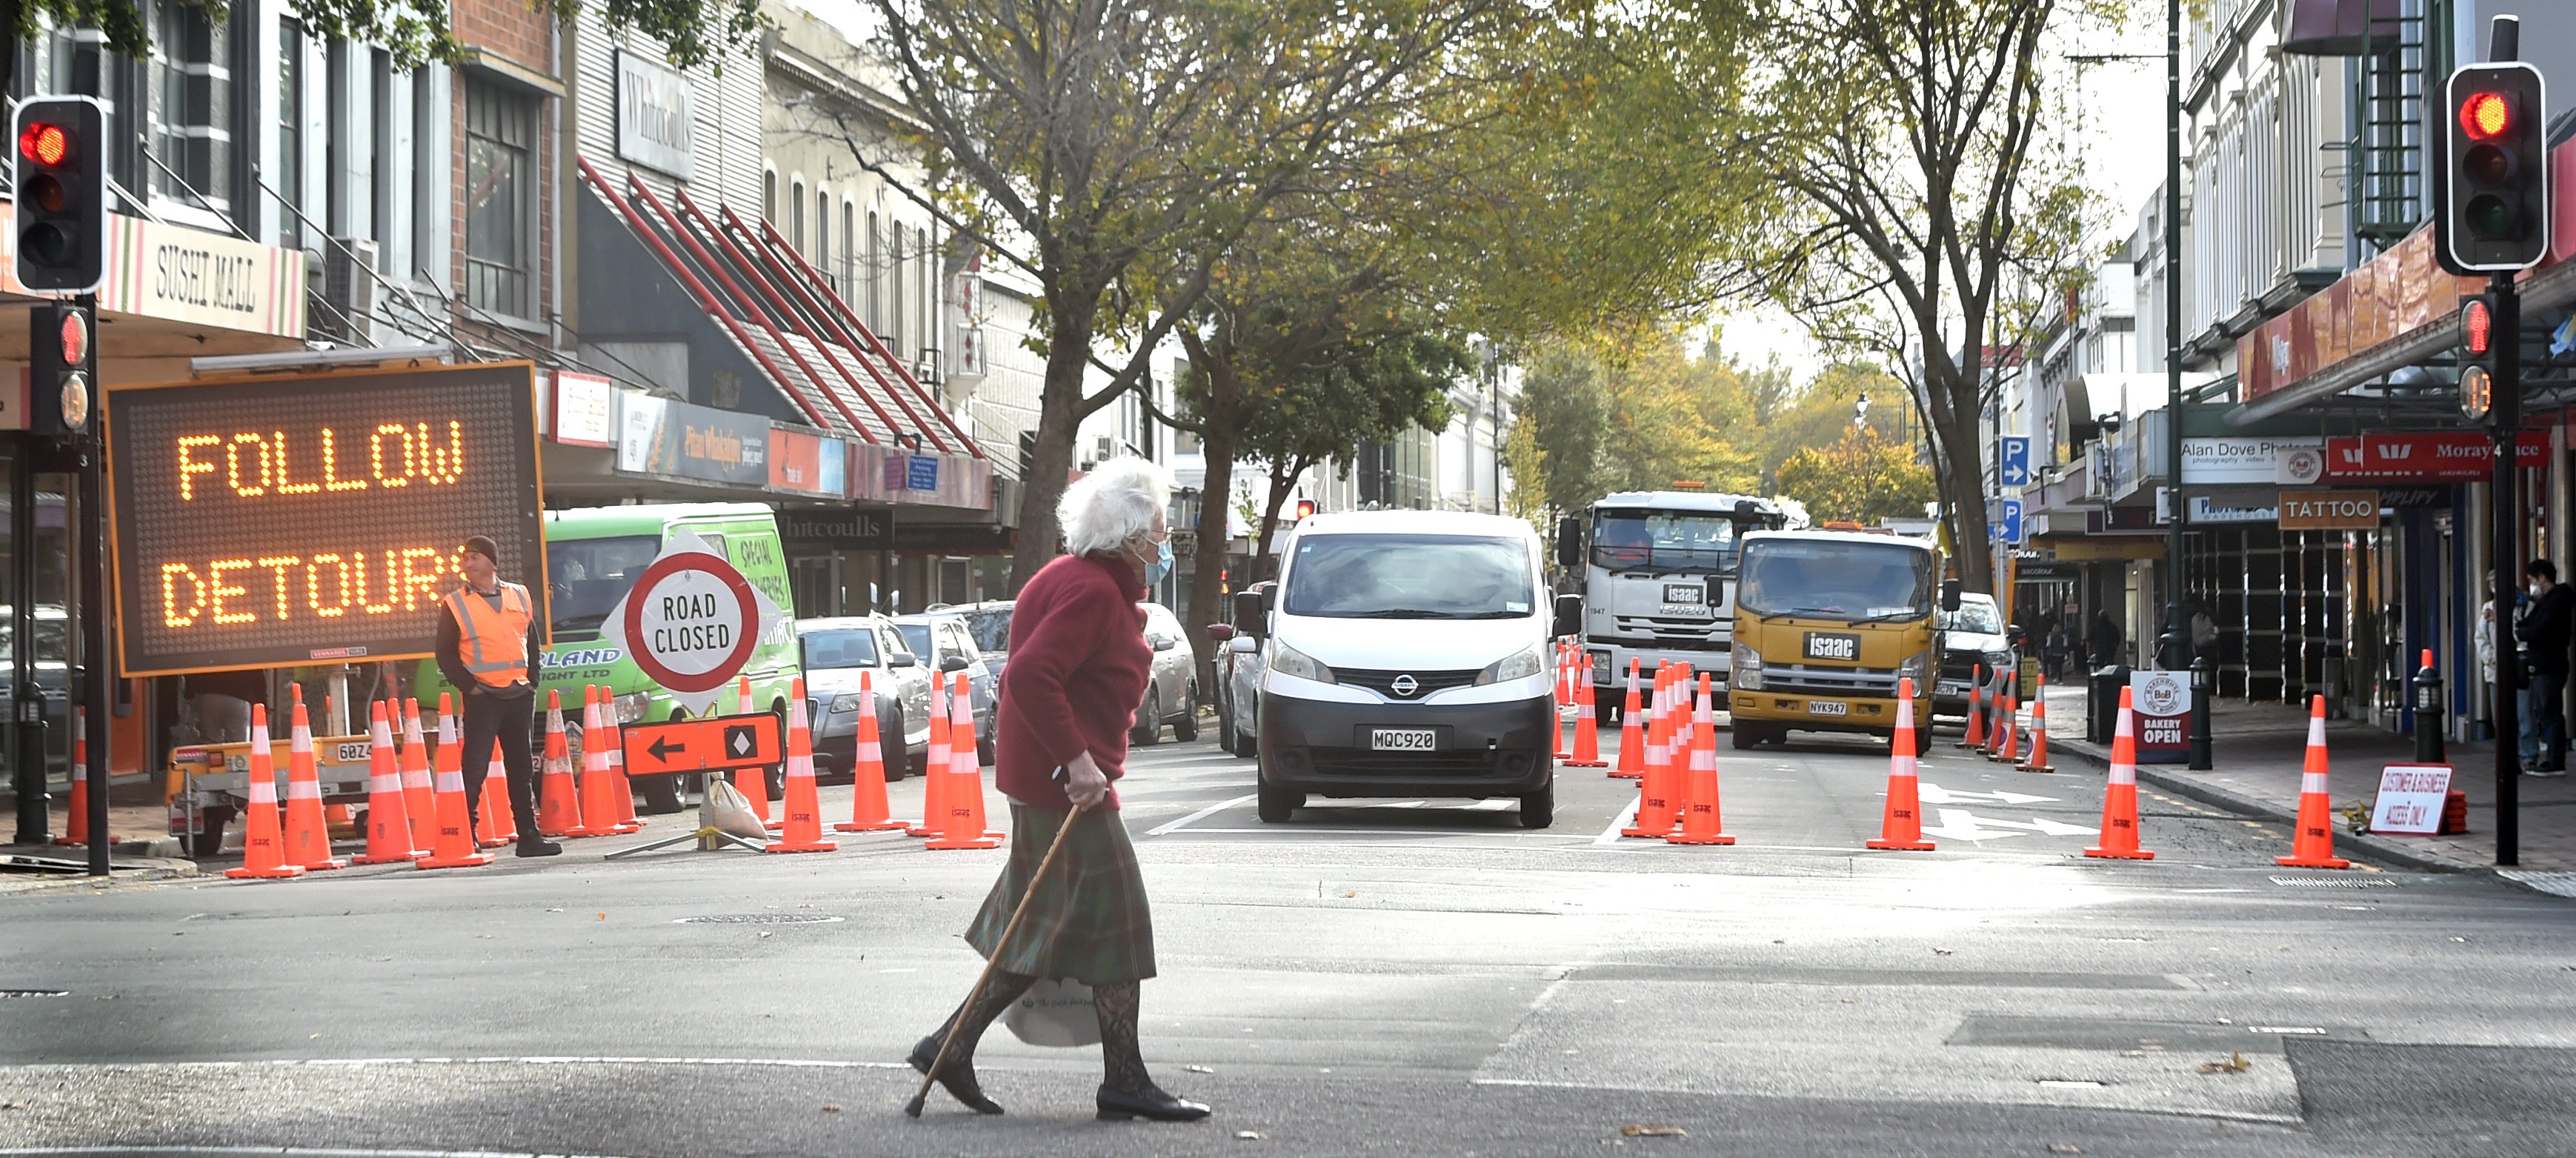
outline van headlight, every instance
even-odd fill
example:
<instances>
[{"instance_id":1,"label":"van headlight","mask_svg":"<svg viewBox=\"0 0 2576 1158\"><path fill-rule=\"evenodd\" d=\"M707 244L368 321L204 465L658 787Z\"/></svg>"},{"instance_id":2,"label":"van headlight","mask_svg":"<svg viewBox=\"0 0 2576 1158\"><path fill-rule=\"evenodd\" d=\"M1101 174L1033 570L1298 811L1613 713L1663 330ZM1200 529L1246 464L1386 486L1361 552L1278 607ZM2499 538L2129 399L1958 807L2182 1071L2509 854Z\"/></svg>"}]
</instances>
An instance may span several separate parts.
<instances>
[{"instance_id":1,"label":"van headlight","mask_svg":"<svg viewBox=\"0 0 2576 1158\"><path fill-rule=\"evenodd\" d=\"M1487 666L1478 673L1474 683L1479 686L1505 682L1537 675L1546 668L1547 658L1543 645L1534 644L1529 647L1505 657Z\"/></svg>"},{"instance_id":2,"label":"van headlight","mask_svg":"<svg viewBox=\"0 0 2576 1158\"><path fill-rule=\"evenodd\" d=\"M639 691L616 696L612 701L615 718L621 725L639 722L646 718L651 706L651 693Z\"/></svg>"},{"instance_id":3,"label":"van headlight","mask_svg":"<svg viewBox=\"0 0 2576 1158\"><path fill-rule=\"evenodd\" d=\"M1309 656L1283 643L1274 642L1268 665L1270 669L1284 675L1328 684L1338 682L1335 674L1330 668Z\"/></svg>"},{"instance_id":4,"label":"van headlight","mask_svg":"<svg viewBox=\"0 0 2576 1158\"><path fill-rule=\"evenodd\" d=\"M1763 687L1763 659L1757 650L1738 642L1731 649L1732 660L1731 683L1733 687L1745 690L1760 691Z\"/></svg>"}]
</instances>

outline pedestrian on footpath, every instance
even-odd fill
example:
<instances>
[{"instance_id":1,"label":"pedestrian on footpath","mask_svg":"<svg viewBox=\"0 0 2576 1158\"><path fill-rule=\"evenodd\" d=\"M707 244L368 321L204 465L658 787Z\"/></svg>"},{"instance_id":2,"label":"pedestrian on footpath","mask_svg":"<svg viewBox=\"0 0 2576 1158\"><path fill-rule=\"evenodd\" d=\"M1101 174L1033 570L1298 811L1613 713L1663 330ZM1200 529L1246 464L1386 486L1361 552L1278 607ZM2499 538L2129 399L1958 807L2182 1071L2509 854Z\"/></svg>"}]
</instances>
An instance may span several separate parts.
<instances>
[{"instance_id":1,"label":"pedestrian on footpath","mask_svg":"<svg viewBox=\"0 0 2576 1158\"><path fill-rule=\"evenodd\" d=\"M2491 597L2482 604L2473 634L2474 648L2478 670L2483 674L2487 696L2476 704L2477 721L2492 736L2493 724L2492 705L2495 685L2498 677L2495 624L2495 602Z\"/></svg>"},{"instance_id":2,"label":"pedestrian on footpath","mask_svg":"<svg viewBox=\"0 0 2576 1158\"><path fill-rule=\"evenodd\" d=\"M465 541L460 567L465 582L444 597L435 648L440 673L460 692L462 757L465 797L471 819L479 808L494 741L498 739L519 839L516 851L521 858L557 855L562 847L539 835L531 748L535 690L528 674L541 649L529 590L498 578L496 542L479 534Z\"/></svg>"},{"instance_id":3,"label":"pedestrian on footpath","mask_svg":"<svg viewBox=\"0 0 2576 1158\"><path fill-rule=\"evenodd\" d=\"M2570 621L2576 621L2576 593L2557 583L2557 569L2552 561L2543 558L2530 561L2525 570L2532 601L2531 608L2516 629L2516 636L2527 647L2527 709L2534 721L2534 734L2540 751L2538 764L2526 763L2525 773L2538 776L2564 776L2568 742L2564 699L2570 667Z\"/></svg>"},{"instance_id":4,"label":"pedestrian on footpath","mask_svg":"<svg viewBox=\"0 0 2576 1158\"><path fill-rule=\"evenodd\" d=\"M1105 1062L1095 1106L1103 1119L1198 1120L1210 1109L1162 1091L1147 1074L1138 1042L1141 981L1156 975L1148 901L1111 781L1121 778L1135 711L1143 699L1152 657L1137 604L1170 570L1172 558L1166 521L1170 481L1162 469L1140 459L1120 458L1103 464L1068 489L1058 509L1066 553L1042 568L1019 593L1009 631L1011 672L998 707L996 783L1011 802L1010 859L965 936L993 965L991 982L913 1049L908 1061L928 1075L949 1033L956 1035L937 1080L960 1102L985 1115L1004 1111L982 1092L972 1064L974 1047L991 1022L1041 978L1078 980L1092 990ZM998 943L1067 816L1075 827L1010 944Z\"/></svg>"},{"instance_id":5,"label":"pedestrian on footpath","mask_svg":"<svg viewBox=\"0 0 2576 1158\"><path fill-rule=\"evenodd\" d=\"M2088 642L2093 664L2096 668L2119 665L2125 635L2121 627L2105 608L2095 616Z\"/></svg>"}]
</instances>

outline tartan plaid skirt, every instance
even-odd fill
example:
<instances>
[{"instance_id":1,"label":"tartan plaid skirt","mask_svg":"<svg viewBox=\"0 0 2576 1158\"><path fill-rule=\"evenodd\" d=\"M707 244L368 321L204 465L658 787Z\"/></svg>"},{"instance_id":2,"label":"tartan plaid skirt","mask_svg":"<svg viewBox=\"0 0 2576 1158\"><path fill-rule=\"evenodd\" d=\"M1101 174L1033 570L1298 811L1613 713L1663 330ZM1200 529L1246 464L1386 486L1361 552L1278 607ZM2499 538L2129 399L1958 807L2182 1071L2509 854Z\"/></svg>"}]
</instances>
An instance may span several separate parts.
<instances>
[{"instance_id":1,"label":"tartan plaid skirt","mask_svg":"<svg viewBox=\"0 0 2576 1158\"><path fill-rule=\"evenodd\" d=\"M1124 824L1115 812L1084 812L1009 945L997 944L1068 813L1012 801L1008 862L965 936L969 944L1005 971L1048 979L1071 979L1094 985L1155 977L1151 913L1134 851Z\"/></svg>"}]
</instances>

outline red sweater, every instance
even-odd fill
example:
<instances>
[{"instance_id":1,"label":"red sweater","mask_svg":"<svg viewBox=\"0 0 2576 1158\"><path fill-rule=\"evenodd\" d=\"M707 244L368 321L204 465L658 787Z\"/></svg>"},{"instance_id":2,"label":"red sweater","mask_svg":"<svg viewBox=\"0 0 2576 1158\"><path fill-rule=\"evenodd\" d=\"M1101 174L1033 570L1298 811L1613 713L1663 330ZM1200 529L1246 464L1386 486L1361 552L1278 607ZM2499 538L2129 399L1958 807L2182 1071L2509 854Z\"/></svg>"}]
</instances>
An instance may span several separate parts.
<instances>
[{"instance_id":1,"label":"red sweater","mask_svg":"<svg viewBox=\"0 0 2576 1158\"><path fill-rule=\"evenodd\" d=\"M1150 676L1152 650L1143 638L1142 585L1134 569L1116 558L1060 556L1045 566L1019 592L1013 610L997 737L996 779L999 789L1015 801L1065 811L1072 805L1052 772L1087 749L1112 782L1122 776L1130 729ZM1100 807L1116 811L1118 803L1114 789Z\"/></svg>"}]
</instances>

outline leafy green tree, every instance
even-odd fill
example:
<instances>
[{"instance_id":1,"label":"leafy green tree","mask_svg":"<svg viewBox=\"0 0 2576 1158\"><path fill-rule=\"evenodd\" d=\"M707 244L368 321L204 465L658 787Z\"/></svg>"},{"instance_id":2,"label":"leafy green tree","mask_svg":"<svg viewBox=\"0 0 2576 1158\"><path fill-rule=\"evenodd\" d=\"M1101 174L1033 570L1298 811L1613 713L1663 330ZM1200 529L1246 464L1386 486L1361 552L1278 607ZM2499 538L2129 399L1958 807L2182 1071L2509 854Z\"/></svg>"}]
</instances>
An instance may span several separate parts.
<instances>
[{"instance_id":1,"label":"leafy green tree","mask_svg":"<svg viewBox=\"0 0 2576 1158\"><path fill-rule=\"evenodd\" d=\"M1474 366L1464 342L1436 333L1396 331L1341 345L1304 367L1273 404L1264 407L1245 431L1241 450L1268 466L1268 495L1256 532L1255 560L1267 559L1277 518L1298 479L1308 470L1329 462L1350 463L1365 441L1389 441L1416 427L1437 431L1452 418L1446 389Z\"/></svg>"},{"instance_id":2,"label":"leafy green tree","mask_svg":"<svg viewBox=\"0 0 2576 1158\"><path fill-rule=\"evenodd\" d=\"M1779 469L1780 492L1803 503L1814 521L1849 521L1872 525L1880 519L1921 517L1925 506L1937 496L1931 468L1916 463L1913 448L1896 444L1874 429L1847 427L1844 437L1828 446L1803 448L1789 457Z\"/></svg>"}]
</instances>

